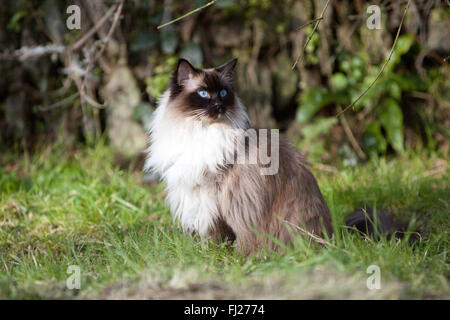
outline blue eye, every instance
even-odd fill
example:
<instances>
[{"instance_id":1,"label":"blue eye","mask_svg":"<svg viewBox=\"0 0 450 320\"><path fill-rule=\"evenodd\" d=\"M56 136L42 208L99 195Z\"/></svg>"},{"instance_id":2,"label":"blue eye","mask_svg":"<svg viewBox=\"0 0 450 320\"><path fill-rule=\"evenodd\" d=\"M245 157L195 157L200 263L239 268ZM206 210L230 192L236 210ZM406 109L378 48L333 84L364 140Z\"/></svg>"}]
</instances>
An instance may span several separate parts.
<instances>
[{"instance_id":1,"label":"blue eye","mask_svg":"<svg viewBox=\"0 0 450 320\"><path fill-rule=\"evenodd\" d=\"M226 96L227 95L227 91L224 89L223 88L220 92L220 97L222 97L222 98Z\"/></svg>"},{"instance_id":2,"label":"blue eye","mask_svg":"<svg viewBox=\"0 0 450 320\"><path fill-rule=\"evenodd\" d=\"M208 94L206 90L202 90L198 91L199 96L203 98L205 98L209 95Z\"/></svg>"}]
</instances>

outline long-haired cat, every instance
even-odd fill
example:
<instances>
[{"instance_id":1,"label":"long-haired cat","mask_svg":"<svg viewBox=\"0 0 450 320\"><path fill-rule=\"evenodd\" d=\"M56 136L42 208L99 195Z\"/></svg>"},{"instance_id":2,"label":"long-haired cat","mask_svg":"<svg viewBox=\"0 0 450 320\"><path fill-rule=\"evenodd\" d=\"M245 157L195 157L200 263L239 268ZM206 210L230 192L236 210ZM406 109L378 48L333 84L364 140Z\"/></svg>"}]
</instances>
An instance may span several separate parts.
<instances>
[{"instance_id":1,"label":"long-haired cat","mask_svg":"<svg viewBox=\"0 0 450 320\"><path fill-rule=\"evenodd\" d=\"M216 68L206 69L195 68L187 60L181 59L154 114L150 127L150 144L146 168L157 172L166 183L167 199L172 214L186 232L199 234L201 238L212 238L218 240L235 240L236 248L245 255L256 253L263 247L279 249L274 238L289 245L295 232L301 230L320 236L324 233L331 235L332 231L330 212L306 161L299 151L283 138L258 131L256 137L248 134L251 125L247 114L234 88L232 74L238 60L234 59ZM260 156L260 141L266 141L272 153L271 145L277 145L278 169L275 174L261 174L265 166L258 155L257 161L236 161L236 151L248 146L255 146ZM250 151L245 148L245 159L251 158Z\"/></svg>"}]
</instances>

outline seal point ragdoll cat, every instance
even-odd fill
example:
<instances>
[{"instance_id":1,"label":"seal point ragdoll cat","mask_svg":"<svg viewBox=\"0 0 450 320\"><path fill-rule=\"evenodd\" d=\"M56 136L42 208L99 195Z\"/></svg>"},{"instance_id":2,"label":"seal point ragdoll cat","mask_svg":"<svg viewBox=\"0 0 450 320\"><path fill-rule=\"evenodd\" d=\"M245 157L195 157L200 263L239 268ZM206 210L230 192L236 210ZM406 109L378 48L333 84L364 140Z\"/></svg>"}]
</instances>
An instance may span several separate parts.
<instances>
[{"instance_id":1,"label":"seal point ragdoll cat","mask_svg":"<svg viewBox=\"0 0 450 320\"><path fill-rule=\"evenodd\" d=\"M211 238L219 241L228 240L235 241L236 248L245 255L256 253L263 247L279 249L273 238L290 245L293 233L300 231L320 236L332 233L331 215L313 175L308 168L307 162L297 149L281 136L259 131L253 135L247 134L251 127L249 118L235 90L232 75L237 59L232 60L216 68L204 69L195 68L186 59L180 59L166 91L161 98L150 125L150 145L145 168L159 174L166 184L167 200L174 219L180 223L185 232L196 233L202 238ZM253 149L260 155L261 147L259 143L264 140L272 152L277 153L278 168L275 174L262 174L261 170L265 167L259 156L255 162L236 161L236 151L249 146L257 146ZM244 156L251 157L247 149Z\"/></svg>"}]
</instances>

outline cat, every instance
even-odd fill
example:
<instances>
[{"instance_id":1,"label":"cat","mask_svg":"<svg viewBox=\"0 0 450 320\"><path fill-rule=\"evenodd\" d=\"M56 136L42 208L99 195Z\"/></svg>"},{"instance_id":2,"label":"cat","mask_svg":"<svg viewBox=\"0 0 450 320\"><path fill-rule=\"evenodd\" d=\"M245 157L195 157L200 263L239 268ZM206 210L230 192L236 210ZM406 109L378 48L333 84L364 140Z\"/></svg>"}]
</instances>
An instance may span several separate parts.
<instances>
[{"instance_id":1,"label":"cat","mask_svg":"<svg viewBox=\"0 0 450 320\"><path fill-rule=\"evenodd\" d=\"M149 126L150 142L145 168L159 175L166 184L167 200L174 220L178 221L185 232L197 234L203 239L212 239L218 241L234 241L236 249L245 255L257 254L263 248L282 250L279 241L289 246L296 232L311 236L331 236L333 232L330 212L305 158L284 137L253 129L244 107L235 90L232 75L238 59L233 59L218 67L206 69L195 68L188 60L180 59L176 68L154 114ZM266 141L272 155L278 156L278 168L275 174L263 174L261 170L267 167L261 158L263 153L260 141ZM245 150L245 161L237 161L237 150ZM248 161L252 156L252 150L258 154L256 161ZM250 129L257 134L247 134ZM278 150L272 151L274 144Z\"/></svg>"}]
</instances>

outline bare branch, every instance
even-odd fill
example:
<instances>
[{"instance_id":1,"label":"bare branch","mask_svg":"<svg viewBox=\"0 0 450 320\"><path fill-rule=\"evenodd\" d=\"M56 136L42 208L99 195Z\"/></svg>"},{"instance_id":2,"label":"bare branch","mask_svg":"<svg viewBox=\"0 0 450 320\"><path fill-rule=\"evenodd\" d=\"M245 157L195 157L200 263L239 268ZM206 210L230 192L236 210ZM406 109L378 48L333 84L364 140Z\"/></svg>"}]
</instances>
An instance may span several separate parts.
<instances>
[{"instance_id":1,"label":"bare branch","mask_svg":"<svg viewBox=\"0 0 450 320\"><path fill-rule=\"evenodd\" d=\"M297 225L290 222L291 221L284 220L282 221L286 222L291 225L296 229L307 235L313 240L318 243L332 247L333 247L342 251L346 253L350 253L347 250L340 248L335 245L316 235L302 228Z\"/></svg>"},{"instance_id":2,"label":"bare branch","mask_svg":"<svg viewBox=\"0 0 450 320\"><path fill-rule=\"evenodd\" d=\"M336 118L340 116L350 108L351 108L356 105L356 104L371 88L380 77L384 71L391 58L397 43L400 33L404 20L405 17L410 5L411 0L409 0L404 11L400 24L398 28L394 42L388 56L379 72L375 78L370 84L352 103L346 107L336 115Z\"/></svg>"},{"instance_id":3,"label":"bare branch","mask_svg":"<svg viewBox=\"0 0 450 320\"><path fill-rule=\"evenodd\" d=\"M79 93L77 92L73 94L53 104L49 106L43 107L41 107L37 110L45 112L46 111L52 110L65 105L72 101L79 96Z\"/></svg>"},{"instance_id":4,"label":"bare branch","mask_svg":"<svg viewBox=\"0 0 450 320\"><path fill-rule=\"evenodd\" d=\"M102 43L103 45L98 54L97 53L97 57L100 57L103 52L105 48L107 43L109 42L112 35L116 27L120 17L123 7L123 0L122 0L119 5L115 14L113 22L109 31L108 32L108 33L104 39L102 39Z\"/></svg>"},{"instance_id":5,"label":"bare branch","mask_svg":"<svg viewBox=\"0 0 450 320\"><path fill-rule=\"evenodd\" d=\"M313 165L312 165L315 169L326 172L334 174L338 174L339 172L340 171L336 168L332 166L324 164L318 163L313 163Z\"/></svg>"},{"instance_id":6,"label":"bare branch","mask_svg":"<svg viewBox=\"0 0 450 320\"><path fill-rule=\"evenodd\" d=\"M115 14L113 22L109 31L105 38L101 42L101 47L96 55L94 51L94 57L89 60L87 67L87 72L89 75L91 71L96 60L102 55L104 50L110 39L118 23L123 7L123 0L122 0L118 6ZM97 108L105 108L107 103L100 104L98 103L86 93L86 77L84 77L80 87L81 93L80 91L81 100L84 101Z\"/></svg>"},{"instance_id":7,"label":"bare branch","mask_svg":"<svg viewBox=\"0 0 450 320\"><path fill-rule=\"evenodd\" d=\"M345 116L346 115L341 115L343 116L339 119L348 138L350 143L360 159L364 160L367 159L367 156L359 145L356 139L353 134ZM341 106L338 106L338 111L342 111L342 110Z\"/></svg>"},{"instance_id":8,"label":"bare branch","mask_svg":"<svg viewBox=\"0 0 450 320\"><path fill-rule=\"evenodd\" d=\"M86 100L87 103L92 106L99 109L102 109L106 107L106 103L101 104L97 102L87 94L85 93L81 93L82 99Z\"/></svg>"},{"instance_id":9,"label":"bare branch","mask_svg":"<svg viewBox=\"0 0 450 320\"><path fill-rule=\"evenodd\" d=\"M99 28L105 23L114 12L118 6L119 5L115 5L108 9L108 10L104 16L95 24L93 28L92 28L82 37L75 43L71 46L70 45L70 50L74 50L73 51L77 50L82 47L85 42L93 35L94 35Z\"/></svg>"},{"instance_id":10,"label":"bare branch","mask_svg":"<svg viewBox=\"0 0 450 320\"><path fill-rule=\"evenodd\" d=\"M61 45L49 44L48 45L44 45L32 47L25 46L17 50L10 54L4 54L0 55L0 60L4 60L19 59L20 61L24 61L29 59L38 58L45 55L54 54L60 54L64 52L65 46Z\"/></svg>"},{"instance_id":11,"label":"bare branch","mask_svg":"<svg viewBox=\"0 0 450 320\"><path fill-rule=\"evenodd\" d=\"M158 30L169 25L173 23L181 20L201 10L214 4L217 0L213 0L209 2L201 7L195 9L175 19L161 25L157 26L157 28Z\"/></svg>"},{"instance_id":12,"label":"bare branch","mask_svg":"<svg viewBox=\"0 0 450 320\"><path fill-rule=\"evenodd\" d=\"M308 45L312 38L312 37L316 30L318 26L323 19L324 14L330 2L330 0L328 0L325 5L322 11L320 16L309 23L307 25L314 22L315 20L315 24L314 27L312 31L308 37L303 49L297 58L291 69L292 70L294 70L298 63L302 61L304 56L304 53ZM305 25L304 25L299 28L301 28Z\"/></svg>"},{"instance_id":13,"label":"bare branch","mask_svg":"<svg viewBox=\"0 0 450 320\"><path fill-rule=\"evenodd\" d=\"M305 27L316 22L320 20L323 20L323 17L318 17L320 18L317 18L306 23L300 26L296 29L297 31L300 30Z\"/></svg>"}]
</instances>

